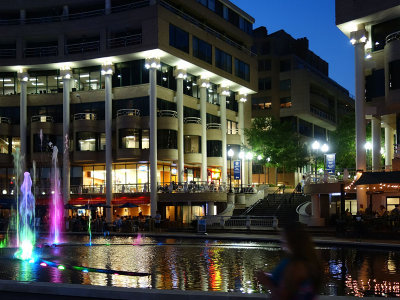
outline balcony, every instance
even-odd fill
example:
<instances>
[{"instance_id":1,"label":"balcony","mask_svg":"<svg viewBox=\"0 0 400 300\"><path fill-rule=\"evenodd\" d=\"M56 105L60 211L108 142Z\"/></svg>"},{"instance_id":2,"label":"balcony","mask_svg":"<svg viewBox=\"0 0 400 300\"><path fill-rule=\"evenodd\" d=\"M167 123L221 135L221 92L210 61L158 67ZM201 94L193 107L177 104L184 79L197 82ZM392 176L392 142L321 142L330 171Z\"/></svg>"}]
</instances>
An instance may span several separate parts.
<instances>
[{"instance_id":1,"label":"balcony","mask_svg":"<svg viewBox=\"0 0 400 300\"><path fill-rule=\"evenodd\" d=\"M131 116L140 116L141 114L140 110L136 109L121 109L117 111L117 119L118 117Z\"/></svg>"},{"instance_id":2,"label":"balcony","mask_svg":"<svg viewBox=\"0 0 400 300\"><path fill-rule=\"evenodd\" d=\"M16 49L0 49L0 58L16 58Z\"/></svg>"},{"instance_id":3,"label":"balcony","mask_svg":"<svg viewBox=\"0 0 400 300\"><path fill-rule=\"evenodd\" d=\"M157 127L159 129L175 130L176 132L178 129L178 123L177 112L172 110L159 110L157 113L158 118Z\"/></svg>"},{"instance_id":4,"label":"balcony","mask_svg":"<svg viewBox=\"0 0 400 300\"><path fill-rule=\"evenodd\" d=\"M187 117L185 118L184 119L184 135L193 136L201 136L202 134L202 123L201 118L195 117Z\"/></svg>"},{"instance_id":5,"label":"balcony","mask_svg":"<svg viewBox=\"0 0 400 300\"><path fill-rule=\"evenodd\" d=\"M24 51L24 57L28 58L33 57L38 57L57 56L58 54L58 46L47 46L49 47L45 47L25 48Z\"/></svg>"},{"instance_id":6,"label":"balcony","mask_svg":"<svg viewBox=\"0 0 400 300\"><path fill-rule=\"evenodd\" d=\"M77 54L81 54L89 52L99 52L100 50L100 41L98 40L96 41L87 42L83 43L79 43L69 44L65 45L65 55Z\"/></svg>"},{"instance_id":7,"label":"balcony","mask_svg":"<svg viewBox=\"0 0 400 300\"><path fill-rule=\"evenodd\" d=\"M92 113L76 113L78 114L74 114L74 120L97 120L97 118L96 114Z\"/></svg>"},{"instance_id":8,"label":"balcony","mask_svg":"<svg viewBox=\"0 0 400 300\"><path fill-rule=\"evenodd\" d=\"M335 116L324 111L312 105L310 105L310 112L314 115L323 119L330 121L330 122L335 123Z\"/></svg>"},{"instance_id":9,"label":"balcony","mask_svg":"<svg viewBox=\"0 0 400 300\"><path fill-rule=\"evenodd\" d=\"M10 125L11 123L11 119L7 117L0 117L0 124L6 124Z\"/></svg>"},{"instance_id":10,"label":"balcony","mask_svg":"<svg viewBox=\"0 0 400 300\"><path fill-rule=\"evenodd\" d=\"M109 39L107 41L107 47L111 49L116 48L128 47L129 46L138 45L142 43L142 34L134 34L136 35L132 35L121 37Z\"/></svg>"},{"instance_id":11,"label":"balcony","mask_svg":"<svg viewBox=\"0 0 400 300\"><path fill-rule=\"evenodd\" d=\"M391 42L396 40L400 40L400 31L396 31L398 32L395 32L391 34L386 37L386 44L390 43Z\"/></svg>"},{"instance_id":12,"label":"balcony","mask_svg":"<svg viewBox=\"0 0 400 300\"><path fill-rule=\"evenodd\" d=\"M207 123L207 127L208 131L210 129L221 130L221 124L215 123L209 123L208 125Z\"/></svg>"},{"instance_id":13,"label":"balcony","mask_svg":"<svg viewBox=\"0 0 400 300\"><path fill-rule=\"evenodd\" d=\"M158 117L166 117L177 118L178 116L177 117L177 112L172 110L159 110L157 113Z\"/></svg>"},{"instance_id":14,"label":"balcony","mask_svg":"<svg viewBox=\"0 0 400 300\"><path fill-rule=\"evenodd\" d=\"M32 116L31 121L31 123L54 123L54 118L52 116L38 115L36 116Z\"/></svg>"},{"instance_id":15,"label":"balcony","mask_svg":"<svg viewBox=\"0 0 400 300\"><path fill-rule=\"evenodd\" d=\"M185 118L184 119L184 124L200 124L201 126L202 121L201 123L201 118L195 117L187 117Z\"/></svg>"}]
</instances>

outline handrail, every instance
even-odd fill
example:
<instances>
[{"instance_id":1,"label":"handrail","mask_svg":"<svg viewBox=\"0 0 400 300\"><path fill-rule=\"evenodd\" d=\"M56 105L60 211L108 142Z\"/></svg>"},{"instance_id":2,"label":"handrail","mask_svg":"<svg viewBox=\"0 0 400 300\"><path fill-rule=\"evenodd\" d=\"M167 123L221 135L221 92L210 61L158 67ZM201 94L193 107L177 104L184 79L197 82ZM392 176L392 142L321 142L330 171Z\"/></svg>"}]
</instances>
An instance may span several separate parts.
<instances>
[{"instance_id":1,"label":"handrail","mask_svg":"<svg viewBox=\"0 0 400 300\"><path fill-rule=\"evenodd\" d=\"M268 194L266 198L260 199L254 203L254 204L248 207L242 215L246 215L257 205L265 199L269 199L267 198L271 195L274 195L278 193L280 191L281 187L277 187L279 188L275 190L272 194Z\"/></svg>"},{"instance_id":2,"label":"handrail","mask_svg":"<svg viewBox=\"0 0 400 300\"><path fill-rule=\"evenodd\" d=\"M135 8L139 8L148 6L150 1L148 0L142 0L144 1L140 1L131 3L118 6L112 7L111 10L112 13L120 12L129 10Z\"/></svg>"},{"instance_id":3,"label":"handrail","mask_svg":"<svg viewBox=\"0 0 400 300\"><path fill-rule=\"evenodd\" d=\"M395 40L400 40L400 31L398 31L393 33L392 33L387 36L386 39L386 43L389 43Z\"/></svg>"},{"instance_id":4,"label":"handrail","mask_svg":"<svg viewBox=\"0 0 400 300\"><path fill-rule=\"evenodd\" d=\"M198 20L182 11L166 2L162 0L160 0L160 5L179 16L195 25L200 28L213 35L219 39L243 51L247 54L251 56L255 57L258 55L253 52L245 47L235 42L227 37L221 33L215 30L204 24Z\"/></svg>"},{"instance_id":5,"label":"handrail","mask_svg":"<svg viewBox=\"0 0 400 300\"><path fill-rule=\"evenodd\" d=\"M67 44L65 46L65 55L72 54L82 53L96 51L100 51L100 40L98 40L94 41L81 43Z\"/></svg>"},{"instance_id":6,"label":"handrail","mask_svg":"<svg viewBox=\"0 0 400 300\"><path fill-rule=\"evenodd\" d=\"M35 115L37 116L32 116L31 121L33 123L39 122L42 123L54 123L54 118L51 116L39 115Z\"/></svg>"},{"instance_id":7,"label":"handrail","mask_svg":"<svg viewBox=\"0 0 400 300\"><path fill-rule=\"evenodd\" d=\"M16 57L16 49L0 49L0 57Z\"/></svg>"},{"instance_id":8,"label":"handrail","mask_svg":"<svg viewBox=\"0 0 400 300\"><path fill-rule=\"evenodd\" d=\"M302 207L311 203L311 201L306 201L300 204L296 207L296 213L300 215L300 208L302 208ZM304 216L311 216L306 213L308 212L304 212L307 214L305 215L301 214Z\"/></svg>"},{"instance_id":9,"label":"handrail","mask_svg":"<svg viewBox=\"0 0 400 300\"><path fill-rule=\"evenodd\" d=\"M138 109L121 109L117 111L117 117L124 116L140 116L141 114L140 110Z\"/></svg>"},{"instance_id":10,"label":"handrail","mask_svg":"<svg viewBox=\"0 0 400 300\"><path fill-rule=\"evenodd\" d=\"M27 57L33 57L52 56L57 56L58 54L58 46L47 46L45 47L41 47L25 48L24 51L24 56Z\"/></svg>"},{"instance_id":11,"label":"handrail","mask_svg":"<svg viewBox=\"0 0 400 300\"><path fill-rule=\"evenodd\" d=\"M97 115L93 113L77 113L75 114L74 115L74 120L95 120L97 119Z\"/></svg>"},{"instance_id":12,"label":"handrail","mask_svg":"<svg viewBox=\"0 0 400 300\"><path fill-rule=\"evenodd\" d=\"M197 117L187 117L185 118L184 119L184 123L187 124L201 124L201 118Z\"/></svg>"},{"instance_id":13,"label":"handrail","mask_svg":"<svg viewBox=\"0 0 400 300\"><path fill-rule=\"evenodd\" d=\"M11 124L11 119L7 117L0 117L0 123L3 124Z\"/></svg>"},{"instance_id":14,"label":"handrail","mask_svg":"<svg viewBox=\"0 0 400 300\"><path fill-rule=\"evenodd\" d=\"M208 128L206 129L214 129L221 130L221 124L217 123L208 123L206 127Z\"/></svg>"},{"instance_id":15,"label":"handrail","mask_svg":"<svg viewBox=\"0 0 400 300\"><path fill-rule=\"evenodd\" d=\"M107 40L107 42L108 48L114 48L125 47L133 45L137 45L142 43L142 35L141 33L139 34L130 35L116 38L111 38Z\"/></svg>"},{"instance_id":16,"label":"handrail","mask_svg":"<svg viewBox=\"0 0 400 300\"><path fill-rule=\"evenodd\" d=\"M177 112L178 111L168 110L159 110L157 114L158 114L158 117L171 117L176 118L178 117Z\"/></svg>"}]
</instances>

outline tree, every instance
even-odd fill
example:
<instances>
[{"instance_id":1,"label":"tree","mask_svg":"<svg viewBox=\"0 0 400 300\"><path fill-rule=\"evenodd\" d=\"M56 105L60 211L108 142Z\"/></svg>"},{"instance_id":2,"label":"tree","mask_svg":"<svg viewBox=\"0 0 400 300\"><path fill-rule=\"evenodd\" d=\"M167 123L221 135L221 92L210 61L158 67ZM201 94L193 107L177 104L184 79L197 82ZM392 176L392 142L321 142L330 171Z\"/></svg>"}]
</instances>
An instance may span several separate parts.
<instances>
[{"instance_id":1,"label":"tree","mask_svg":"<svg viewBox=\"0 0 400 300\"><path fill-rule=\"evenodd\" d=\"M277 168L281 168L283 172L293 172L307 164L308 160L307 148L300 138L298 134L293 128L293 124L289 122L283 122L270 118L255 118L250 129L246 129L245 133L248 143L256 154L263 157L262 163L268 164ZM268 157L270 160L268 163Z\"/></svg>"},{"instance_id":2,"label":"tree","mask_svg":"<svg viewBox=\"0 0 400 300\"><path fill-rule=\"evenodd\" d=\"M346 114L341 117L338 125L336 130L332 132L331 136L331 140L332 152L336 153L336 168L340 170L347 169L356 169L356 146L355 123L355 114Z\"/></svg>"}]
</instances>

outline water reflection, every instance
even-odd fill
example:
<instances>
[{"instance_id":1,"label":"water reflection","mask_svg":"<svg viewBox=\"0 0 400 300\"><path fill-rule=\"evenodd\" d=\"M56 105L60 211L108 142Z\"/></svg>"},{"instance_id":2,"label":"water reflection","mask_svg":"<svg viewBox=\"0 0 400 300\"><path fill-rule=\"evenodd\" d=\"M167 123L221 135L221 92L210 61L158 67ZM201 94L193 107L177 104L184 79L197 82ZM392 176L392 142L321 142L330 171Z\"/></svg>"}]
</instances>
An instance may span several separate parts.
<instances>
[{"instance_id":1,"label":"water reflection","mask_svg":"<svg viewBox=\"0 0 400 300\"><path fill-rule=\"evenodd\" d=\"M81 246L89 241L84 237L71 237L70 245L53 248L42 248L41 257L53 262L101 269L114 270L111 274L90 272L86 273L81 270L62 270L12 259L13 249L0 249L0 279L10 279L24 281L37 281L75 283L94 285L145 288L238 292L249 293L258 292L260 288L253 275L255 269L273 270L285 254L278 245L271 243L261 243L167 239L142 238L140 244L135 244L135 238L115 237L103 237L93 238L93 247ZM323 262L324 274L324 285L320 293L325 295L380 296L400 296L400 253L392 251L372 251L349 248L317 248ZM132 276L118 275L119 271L142 272L153 274L150 276Z\"/></svg>"}]
</instances>

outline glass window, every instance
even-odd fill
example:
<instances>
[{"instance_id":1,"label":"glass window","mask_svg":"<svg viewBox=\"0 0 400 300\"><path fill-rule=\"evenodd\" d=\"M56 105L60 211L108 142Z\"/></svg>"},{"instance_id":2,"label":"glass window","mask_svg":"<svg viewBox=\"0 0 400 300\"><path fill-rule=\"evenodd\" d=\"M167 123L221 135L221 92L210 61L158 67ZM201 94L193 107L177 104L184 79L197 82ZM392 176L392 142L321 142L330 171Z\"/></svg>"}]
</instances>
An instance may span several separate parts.
<instances>
[{"instance_id":1,"label":"glass window","mask_svg":"<svg viewBox=\"0 0 400 300\"><path fill-rule=\"evenodd\" d=\"M170 46L172 46L178 49L187 53L189 53L189 33L171 24L169 26L169 42Z\"/></svg>"},{"instance_id":2,"label":"glass window","mask_svg":"<svg viewBox=\"0 0 400 300\"><path fill-rule=\"evenodd\" d=\"M259 84L258 82L259 90L270 90L271 88L271 78L267 77L269 78L259 78Z\"/></svg>"},{"instance_id":3,"label":"glass window","mask_svg":"<svg viewBox=\"0 0 400 300\"><path fill-rule=\"evenodd\" d=\"M76 147L76 151L96 151L96 144L97 138L96 133L92 132L77 132L76 135L76 141L77 139Z\"/></svg>"},{"instance_id":4,"label":"glass window","mask_svg":"<svg viewBox=\"0 0 400 300\"><path fill-rule=\"evenodd\" d=\"M0 153L5 154L9 154L10 146L10 137L6 136L0 136Z\"/></svg>"},{"instance_id":5,"label":"glass window","mask_svg":"<svg viewBox=\"0 0 400 300\"><path fill-rule=\"evenodd\" d=\"M280 98L280 108L290 108L292 106L292 102L290 97L282 97L284 98Z\"/></svg>"},{"instance_id":6,"label":"glass window","mask_svg":"<svg viewBox=\"0 0 400 300\"><path fill-rule=\"evenodd\" d=\"M157 148L160 149L177 149L177 131L173 130L166 130L162 129L157 131Z\"/></svg>"},{"instance_id":7,"label":"glass window","mask_svg":"<svg viewBox=\"0 0 400 300\"><path fill-rule=\"evenodd\" d=\"M194 56L210 64L212 64L212 45L194 36L193 37L193 56Z\"/></svg>"},{"instance_id":8,"label":"glass window","mask_svg":"<svg viewBox=\"0 0 400 300\"><path fill-rule=\"evenodd\" d=\"M207 156L210 157L222 157L222 141L210 140L208 140L207 143Z\"/></svg>"},{"instance_id":9,"label":"glass window","mask_svg":"<svg viewBox=\"0 0 400 300\"><path fill-rule=\"evenodd\" d=\"M141 140L142 142L141 149L149 149L149 131L148 129L144 129L143 131L142 129L142 135Z\"/></svg>"},{"instance_id":10,"label":"glass window","mask_svg":"<svg viewBox=\"0 0 400 300\"><path fill-rule=\"evenodd\" d=\"M258 71L267 71L271 70L271 60L269 59L262 59L264 60L259 60L258 63Z\"/></svg>"},{"instance_id":11,"label":"glass window","mask_svg":"<svg viewBox=\"0 0 400 300\"><path fill-rule=\"evenodd\" d=\"M215 1L217 0L208 0L208 8L213 11L215 11Z\"/></svg>"},{"instance_id":12,"label":"glass window","mask_svg":"<svg viewBox=\"0 0 400 300\"><path fill-rule=\"evenodd\" d=\"M17 86L18 82L16 73L0 73L0 95L11 95L16 94Z\"/></svg>"},{"instance_id":13,"label":"glass window","mask_svg":"<svg viewBox=\"0 0 400 300\"><path fill-rule=\"evenodd\" d=\"M223 17L225 20L229 20L229 11L228 6L227 8L224 4L223 9Z\"/></svg>"},{"instance_id":14,"label":"glass window","mask_svg":"<svg viewBox=\"0 0 400 300\"><path fill-rule=\"evenodd\" d=\"M385 73L384 69L381 69L377 70L372 70L372 71L371 75L366 76L365 79L366 101L370 101L374 98L380 97L384 97L385 95Z\"/></svg>"},{"instance_id":15,"label":"glass window","mask_svg":"<svg viewBox=\"0 0 400 300\"><path fill-rule=\"evenodd\" d=\"M389 89L392 90L400 89L400 60L396 60L396 61L389 62Z\"/></svg>"},{"instance_id":16,"label":"glass window","mask_svg":"<svg viewBox=\"0 0 400 300\"><path fill-rule=\"evenodd\" d=\"M281 80L280 83L280 90L283 91L290 91L291 87L291 79L287 79L285 80Z\"/></svg>"},{"instance_id":17,"label":"glass window","mask_svg":"<svg viewBox=\"0 0 400 300\"><path fill-rule=\"evenodd\" d=\"M238 77L243 79L247 81L250 81L250 69L249 64L246 63L240 60L235 58L235 75Z\"/></svg>"},{"instance_id":18,"label":"glass window","mask_svg":"<svg viewBox=\"0 0 400 300\"><path fill-rule=\"evenodd\" d=\"M185 136L184 139L184 153L201 153L201 137L199 136Z\"/></svg>"},{"instance_id":19,"label":"glass window","mask_svg":"<svg viewBox=\"0 0 400 300\"><path fill-rule=\"evenodd\" d=\"M43 134L41 139L39 134L33 134L33 152L44 152L51 151L50 143L57 146L59 152L61 153L62 149L59 149L57 145L56 144L56 136L53 135Z\"/></svg>"},{"instance_id":20,"label":"glass window","mask_svg":"<svg viewBox=\"0 0 400 300\"><path fill-rule=\"evenodd\" d=\"M219 105L219 94L217 92L218 88L217 85L210 83L210 87L207 90L207 101L210 103L217 105Z\"/></svg>"},{"instance_id":21,"label":"glass window","mask_svg":"<svg viewBox=\"0 0 400 300\"><path fill-rule=\"evenodd\" d=\"M73 69L73 74L74 82L72 83L73 89L81 91L96 90L104 88L102 81L101 70L101 66L92 66L94 67L79 68Z\"/></svg>"},{"instance_id":22,"label":"glass window","mask_svg":"<svg viewBox=\"0 0 400 300\"><path fill-rule=\"evenodd\" d=\"M280 61L280 72L284 72L292 70L291 69L291 63L290 59L286 59L288 60L284 60Z\"/></svg>"},{"instance_id":23,"label":"glass window","mask_svg":"<svg viewBox=\"0 0 400 300\"><path fill-rule=\"evenodd\" d=\"M215 61L216 67L217 67L229 73L232 73L232 56L225 52L217 48L215 48Z\"/></svg>"},{"instance_id":24,"label":"glass window","mask_svg":"<svg viewBox=\"0 0 400 300\"><path fill-rule=\"evenodd\" d=\"M233 121L228 120L227 123L227 134L238 134L238 123Z\"/></svg>"},{"instance_id":25,"label":"glass window","mask_svg":"<svg viewBox=\"0 0 400 300\"><path fill-rule=\"evenodd\" d=\"M105 151L106 145L106 138L105 133L100 133L99 138L99 151Z\"/></svg>"},{"instance_id":26,"label":"glass window","mask_svg":"<svg viewBox=\"0 0 400 300\"><path fill-rule=\"evenodd\" d=\"M388 196L387 201L387 211L390 212L395 208L395 206L400 204L400 198L389 198Z\"/></svg>"},{"instance_id":27,"label":"glass window","mask_svg":"<svg viewBox=\"0 0 400 300\"><path fill-rule=\"evenodd\" d=\"M316 125L314 125L314 137L315 139L319 139L323 141L326 141L326 129Z\"/></svg>"},{"instance_id":28,"label":"glass window","mask_svg":"<svg viewBox=\"0 0 400 300\"><path fill-rule=\"evenodd\" d=\"M271 100L269 97L262 97L260 98L252 98L252 109L255 110L260 110L271 109L272 105Z\"/></svg>"},{"instance_id":29,"label":"glass window","mask_svg":"<svg viewBox=\"0 0 400 300\"><path fill-rule=\"evenodd\" d=\"M312 137L312 123L306 121L302 119L299 119L299 133L304 136L311 137Z\"/></svg>"},{"instance_id":30,"label":"glass window","mask_svg":"<svg viewBox=\"0 0 400 300\"><path fill-rule=\"evenodd\" d=\"M140 147L140 130L138 129L119 129L119 148L124 149L139 149Z\"/></svg>"},{"instance_id":31,"label":"glass window","mask_svg":"<svg viewBox=\"0 0 400 300\"><path fill-rule=\"evenodd\" d=\"M19 148L20 150L20 137L12 137L12 154L15 154L16 149Z\"/></svg>"}]
</instances>

